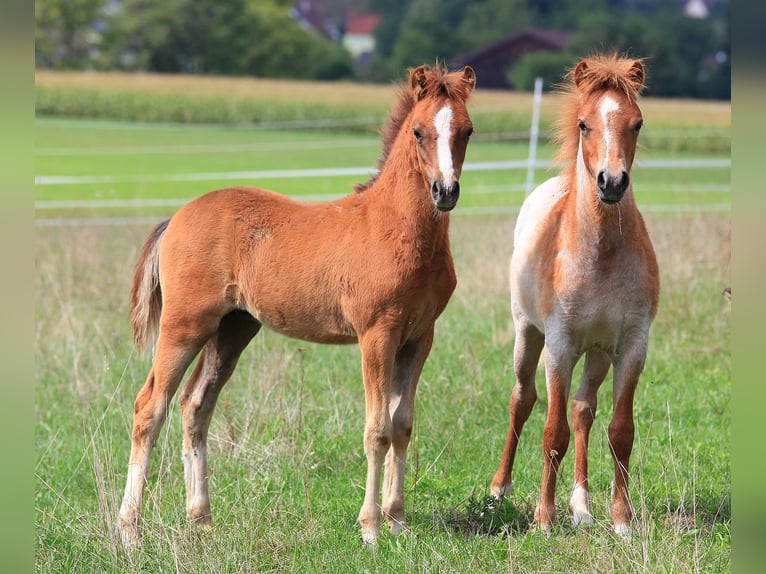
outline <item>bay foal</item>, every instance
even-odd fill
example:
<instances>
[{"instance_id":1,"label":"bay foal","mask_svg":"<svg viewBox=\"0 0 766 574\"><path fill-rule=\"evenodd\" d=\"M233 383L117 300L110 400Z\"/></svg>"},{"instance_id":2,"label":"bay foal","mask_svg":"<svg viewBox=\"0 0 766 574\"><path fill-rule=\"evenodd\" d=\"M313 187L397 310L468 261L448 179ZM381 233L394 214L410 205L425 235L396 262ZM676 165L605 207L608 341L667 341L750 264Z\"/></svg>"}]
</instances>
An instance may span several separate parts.
<instances>
[{"instance_id":1,"label":"bay foal","mask_svg":"<svg viewBox=\"0 0 766 574\"><path fill-rule=\"evenodd\" d=\"M615 532L626 534L633 514L628 493L629 461L634 438L633 399L646 356L649 328L658 306L659 276L655 254L642 217L635 203L630 172L643 119L637 101L645 77L643 62L611 56L596 56L580 62L570 71L559 123L560 159L566 166L561 174L541 184L524 202L516 224L510 269L511 305L515 328L514 367L516 382L510 398L510 427L499 467L491 483L491 493L500 498L510 490L513 461L522 429L536 400L535 371L544 346L548 410L542 441L544 462L539 503L535 511L535 521L542 529L550 530L556 515L554 501L557 473L570 441L567 411L573 368L581 356L585 354L584 374L572 404L575 453L574 488L570 501L574 524L592 522L587 467L589 435L596 411L598 389L613 364L613 414L607 433L614 461L614 497L612 515Z\"/></svg>"},{"instance_id":2,"label":"bay foal","mask_svg":"<svg viewBox=\"0 0 766 574\"><path fill-rule=\"evenodd\" d=\"M385 461L382 508L395 536L404 526L404 478L406 454L412 428L416 386L433 341L435 321L445 307L457 283L448 238L449 212L458 202L460 177L472 125L465 104L475 85L475 74L469 66L456 73L422 66L411 70L383 132L384 147L378 175L344 198L327 203L306 203L261 189L241 187L213 191L189 203L151 232L137 263L132 292L132 323L137 347L146 347L157 336L153 365L135 402L131 449L125 491L118 517L118 530L126 547L140 543L140 514L150 455L166 416L167 407L192 360L199 354L199 360L180 395L187 513L191 520L209 527L212 517L207 478L207 432L218 395L233 371L242 351L263 325L288 336L320 343L360 345L365 396L364 450L368 461L365 496L358 518L364 543L375 543L379 536L381 473Z\"/></svg>"}]
</instances>

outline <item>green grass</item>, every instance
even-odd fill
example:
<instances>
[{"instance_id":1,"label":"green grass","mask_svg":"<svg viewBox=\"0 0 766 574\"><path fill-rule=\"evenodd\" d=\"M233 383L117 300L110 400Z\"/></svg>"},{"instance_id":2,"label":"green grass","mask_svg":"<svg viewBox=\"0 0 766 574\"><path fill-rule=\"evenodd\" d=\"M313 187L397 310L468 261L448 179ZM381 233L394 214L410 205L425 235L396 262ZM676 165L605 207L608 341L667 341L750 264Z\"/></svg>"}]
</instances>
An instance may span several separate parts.
<instances>
[{"instance_id":1,"label":"green grass","mask_svg":"<svg viewBox=\"0 0 766 574\"><path fill-rule=\"evenodd\" d=\"M145 506L145 546L131 559L114 548L110 531L124 485L133 400L149 369L149 358L134 355L126 312L132 266L148 227L39 229L37 234L36 387L36 568L42 572L261 572L265 571L558 572L717 572L730 570L730 408L729 303L719 293L728 282L729 216L705 215L647 217L661 265L663 294L651 337L649 357L636 398L636 440L632 462L632 498L638 518L635 536L624 542L611 534L608 507L612 469L606 438L611 388L602 388L590 455L595 528L573 531L567 521L573 455L567 454L557 495L560 517L550 540L529 528L539 487L541 465L540 440L546 404L542 369L537 375L540 400L525 429L515 466L514 491L498 509L487 503L488 484L498 462L507 428L507 405L511 384L512 327L508 310L507 273L513 217L454 218L451 238L459 277L458 290L437 325L436 342L421 379L406 482L407 514L415 536L398 542L385 535L375 551L360 546L355 520L363 495L365 463L362 447L364 402L357 348L312 345L264 332L252 342L223 393L210 430L210 478L215 527L213 534L199 532L185 524L179 409L176 401L153 455Z\"/></svg>"},{"instance_id":2,"label":"green grass","mask_svg":"<svg viewBox=\"0 0 766 574\"><path fill-rule=\"evenodd\" d=\"M296 196L337 196L351 192L352 184L366 180L365 175L347 176L222 179L224 173L274 170L357 167L374 170L380 153L379 139L373 136L322 131L270 130L199 126L177 126L43 119L36 121L36 175L41 176L69 176L112 177L111 181L62 185L36 185L37 202L85 200L159 199L188 200L216 188L234 185L254 185ZM727 157L686 151L668 155L648 147L639 151L634 177L637 196L641 206L713 206L730 203L730 168L655 168L640 165L644 159ZM525 169L485 171L466 171L461 179L462 193L460 207L467 212L474 208L517 209L524 197ZM525 161L528 155L527 142L484 139L478 133L469 146L466 161L473 163L510 160ZM69 215L124 215L126 210L113 208L53 210L37 209L37 217ZM162 181L167 177L188 174L214 174L202 181ZM141 214L170 215L178 204L167 208L140 208ZM542 142L538 149L538 159L550 159L556 154L549 144ZM538 169L535 174L536 184L555 174L553 170Z\"/></svg>"}]
</instances>

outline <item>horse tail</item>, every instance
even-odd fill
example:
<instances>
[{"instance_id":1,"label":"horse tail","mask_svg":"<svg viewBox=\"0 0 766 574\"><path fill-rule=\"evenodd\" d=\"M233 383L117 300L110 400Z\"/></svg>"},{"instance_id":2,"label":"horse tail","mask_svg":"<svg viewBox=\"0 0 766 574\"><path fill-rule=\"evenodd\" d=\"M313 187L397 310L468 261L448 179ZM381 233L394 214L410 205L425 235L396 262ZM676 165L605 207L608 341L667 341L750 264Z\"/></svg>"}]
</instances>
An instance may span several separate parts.
<instances>
[{"instance_id":1,"label":"horse tail","mask_svg":"<svg viewBox=\"0 0 766 574\"><path fill-rule=\"evenodd\" d=\"M157 337L162 306L162 297L159 276L159 244L170 220L165 220L159 224L152 230L143 247L136 265L134 277L130 295L131 301L130 315L135 343L139 353L148 347L153 347Z\"/></svg>"}]
</instances>

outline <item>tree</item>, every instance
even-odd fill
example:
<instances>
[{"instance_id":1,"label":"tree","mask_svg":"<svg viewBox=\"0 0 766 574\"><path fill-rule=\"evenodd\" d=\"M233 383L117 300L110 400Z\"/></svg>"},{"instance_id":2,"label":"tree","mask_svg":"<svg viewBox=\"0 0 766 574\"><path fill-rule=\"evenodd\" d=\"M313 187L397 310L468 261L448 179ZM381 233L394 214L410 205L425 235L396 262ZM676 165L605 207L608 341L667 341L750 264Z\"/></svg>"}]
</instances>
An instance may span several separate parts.
<instances>
[{"instance_id":1,"label":"tree","mask_svg":"<svg viewBox=\"0 0 766 574\"><path fill-rule=\"evenodd\" d=\"M88 66L92 54L98 44L99 36L96 26L107 0L35 0L35 58L36 66L44 68L54 67L73 68L84 68Z\"/></svg>"},{"instance_id":2,"label":"tree","mask_svg":"<svg viewBox=\"0 0 766 574\"><path fill-rule=\"evenodd\" d=\"M210 27L213 17L213 0L165 0L159 3L152 0L123 0L121 8L110 20L108 29L104 36L107 49L101 62L103 67L145 70L161 72L205 72L205 56Z\"/></svg>"},{"instance_id":3,"label":"tree","mask_svg":"<svg viewBox=\"0 0 766 574\"><path fill-rule=\"evenodd\" d=\"M715 77L719 70L714 66L708 71L710 61L722 45L713 20L689 18L678 12L660 11L649 15L634 13L627 15L604 12L581 17L579 31L569 48L571 54L586 55L593 51L612 50L632 56L646 58L647 70L647 95L673 97L730 97L730 86L727 92L724 80L718 78L715 83L716 88L710 88L704 80L706 71ZM726 78L724 69L721 77Z\"/></svg>"},{"instance_id":4,"label":"tree","mask_svg":"<svg viewBox=\"0 0 766 574\"><path fill-rule=\"evenodd\" d=\"M472 50L480 48L532 25L533 21L530 11L527 7L527 0L482 0L469 3L459 25L458 33L468 50Z\"/></svg>"},{"instance_id":5,"label":"tree","mask_svg":"<svg viewBox=\"0 0 766 574\"><path fill-rule=\"evenodd\" d=\"M571 54L542 51L525 54L508 72L507 76L514 88L519 90L532 91L537 77L542 77L544 90L549 90L561 83L565 72L573 63L575 59Z\"/></svg>"},{"instance_id":6,"label":"tree","mask_svg":"<svg viewBox=\"0 0 766 574\"><path fill-rule=\"evenodd\" d=\"M166 72L183 72L325 79L349 77L353 74L351 58L339 45L312 31L306 30L289 17L289 9L284 0L166 0L162 3L151 0L124 0L122 13L113 19L108 38L111 49L103 66Z\"/></svg>"},{"instance_id":7,"label":"tree","mask_svg":"<svg viewBox=\"0 0 766 574\"><path fill-rule=\"evenodd\" d=\"M457 0L413 0L402 21L388 64L388 70L397 76L402 69L416 65L433 63L437 60L446 61L464 51L467 47L462 37L456 32L467 7L467 3Z\"/></svg>"},{"instance_id":8,"label":"tree","mask_svg":"<svg viewBox=\"0 0 766 574\"><path fill-rule=\"evenodd\" d=\"M248 45L244 52L241 70L252 75L271 77L290 77L324 79L336 79L353 75L353 67L350 55L339 45L321 37L316 32L304 30L283 11L271 6L252 5L247 19L252 25L247 36Z\"/></svg>"}]
</instances>

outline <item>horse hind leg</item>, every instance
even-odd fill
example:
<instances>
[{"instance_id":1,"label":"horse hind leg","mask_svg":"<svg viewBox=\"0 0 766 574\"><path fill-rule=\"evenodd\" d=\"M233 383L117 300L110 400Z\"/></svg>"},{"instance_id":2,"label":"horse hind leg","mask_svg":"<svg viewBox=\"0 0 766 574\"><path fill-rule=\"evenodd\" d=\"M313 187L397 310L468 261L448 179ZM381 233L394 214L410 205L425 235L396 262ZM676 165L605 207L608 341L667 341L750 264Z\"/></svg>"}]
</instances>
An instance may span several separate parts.
<instances>
[{"instance_id":1,"label":"horse hind leg","mask_svg":"<svg viewBox=\"0 0 766 574\"><path fill-rule=\"evenodd\" d=\"M597 391L605 378L611 364L609 355L597 350L591 350L586 353L585 362L581 384L572 402L572 423L574 438L575 453L574 474L574 486L569 503L572 514L573 526L592 523L593 519L590 509L590 496L588 480L588 450L590 430L593 424L597 406Z\"/></svg>"},{"instance_id":2,"label":"horse hind leg","mask_svg":"<svg viewBox=\"0 0 766 574\"><path fill-rule=\"evenodd\" d=\"M183 457L186 493L187 516L191 522L206 528L212 527L212 515L208 489L207 456L207 441L209 426L220 391L233 373L241 353L260 329L261 324L245 311L232 311L221 320L218 330L206 343L194 371L185 385L180 398L182 414L183 436Z\"/></svg>"},{"instance_id":3,"label":"horse hind leg","mask_svg":"<svg viewBox=\"0 0 766 574\"><path fill-rule=\"evenodd\" d=\"M537 399L537 394L535 386L535 376L539 360L545 341L544 335L535 327L516 318L516 337L514 347L514 367L516 382L512 390L509 404L510 422L509 429L500 463L491 483L491 494L499 499L510 492L512 484L512 469L519 440L523 427L527 420Z\"/></svg>"},{"instance_id":4,"label":"horse hind leg","mask_svg":"<svg viewBox=\"0 0 766 574\"><path fill-rule=\"evenodd\" d=\"M160 329L153 365L144 385L138 394L134 406L133 425L131 447L125 491L118 515L117 528L124 547L131 548L140 544L140 519L143 494L147 478L150 455L167 415L167 408L187 368L202 346L207 335L194 338L172 336L168 330Z\"/></svg>"}]
</instances>

